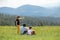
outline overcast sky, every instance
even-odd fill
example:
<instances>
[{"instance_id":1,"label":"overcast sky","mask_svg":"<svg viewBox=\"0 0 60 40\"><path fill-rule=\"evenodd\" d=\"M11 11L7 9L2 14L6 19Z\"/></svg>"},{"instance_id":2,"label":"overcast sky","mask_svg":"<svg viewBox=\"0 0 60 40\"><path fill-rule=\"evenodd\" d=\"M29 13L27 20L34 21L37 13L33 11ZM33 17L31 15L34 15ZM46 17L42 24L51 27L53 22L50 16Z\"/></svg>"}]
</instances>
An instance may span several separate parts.
<instances>
[{"instance_id":1,"label":"overcast sky","mask_svg":"<svg viewBox=\"0 0 60 40\"><path fill-rule=\"evenodd\" d=\"M45 7L49 7L60 6L60 0L0 0L0 7L9 7L16 8L20 6L25 5L27 4L40 6Z\"/></svg>"}]
</instances>

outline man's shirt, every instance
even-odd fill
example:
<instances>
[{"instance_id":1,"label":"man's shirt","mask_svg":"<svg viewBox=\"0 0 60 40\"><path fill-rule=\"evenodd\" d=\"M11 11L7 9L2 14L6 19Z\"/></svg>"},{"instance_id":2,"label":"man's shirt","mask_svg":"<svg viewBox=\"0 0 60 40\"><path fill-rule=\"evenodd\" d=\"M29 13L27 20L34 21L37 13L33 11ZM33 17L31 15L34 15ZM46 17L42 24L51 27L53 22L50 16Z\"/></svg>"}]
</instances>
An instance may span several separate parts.
<instances>
[{"instance_id":1,"label":"man's shirt","mask_svg":"<svg viewBox=\"0 0 60 40\"><path fill-rule=\"evenodd\" d=\"M23 34L25 30L26 32L27 30L27 28L22 26L20 26L20 33Z\"/></svg>"}]
</instances>

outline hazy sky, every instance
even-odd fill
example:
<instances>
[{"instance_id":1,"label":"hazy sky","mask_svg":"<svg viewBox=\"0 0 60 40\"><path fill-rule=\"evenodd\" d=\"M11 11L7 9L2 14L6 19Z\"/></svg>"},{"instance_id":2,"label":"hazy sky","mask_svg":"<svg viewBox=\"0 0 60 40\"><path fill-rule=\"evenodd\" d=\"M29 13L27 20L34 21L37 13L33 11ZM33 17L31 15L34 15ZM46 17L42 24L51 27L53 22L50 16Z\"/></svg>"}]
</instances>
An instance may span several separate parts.
<instances>
[{"instance_id":1,"label":"hazy sky","mask_svg":"<svg viewBox=\"0 0 60 40\"><path fill-rule=\"evenodd\" d=\"M25 5L27 4L40 6L45 7L49 7L60 6L59 3L60 5L60 0L0 0L0 7L9 7L16 8L20 6Z\"/></svg>"}]
</instances>

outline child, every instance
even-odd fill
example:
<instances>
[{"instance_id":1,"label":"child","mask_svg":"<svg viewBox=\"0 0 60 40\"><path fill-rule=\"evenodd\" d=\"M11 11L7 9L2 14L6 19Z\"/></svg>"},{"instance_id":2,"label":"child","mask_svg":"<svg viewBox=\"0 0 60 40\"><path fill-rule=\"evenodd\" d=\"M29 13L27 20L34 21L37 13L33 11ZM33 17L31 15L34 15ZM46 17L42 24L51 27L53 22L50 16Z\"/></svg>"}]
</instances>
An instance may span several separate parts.
<instances>
[{"instance_id":1,"label":"child","mask_svg":"<svg viewBox=\"0 0 60 40\"><path fill-rule=\"evenodd\" d=\"M33 31L32 28L33 27L29 27L27 34L30 35L34 35L35 33L34 29Z\"/></svg>"}]
</instances>

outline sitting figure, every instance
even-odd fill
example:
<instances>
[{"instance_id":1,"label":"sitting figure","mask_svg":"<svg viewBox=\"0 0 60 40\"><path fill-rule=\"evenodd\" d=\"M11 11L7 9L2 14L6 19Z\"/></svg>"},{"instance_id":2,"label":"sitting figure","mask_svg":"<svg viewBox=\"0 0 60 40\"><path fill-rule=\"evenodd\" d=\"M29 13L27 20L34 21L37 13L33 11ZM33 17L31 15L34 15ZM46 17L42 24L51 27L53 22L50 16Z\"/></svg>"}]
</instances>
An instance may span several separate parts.
<instances>
[{"instance_id":1,"label":"sitting figure","mask_svg":"<svg viewBox=\"0 0 60 40\"><path fill-rule=\"evenodd\" d=\"M26 28L26 24L22 24L24 25L20 27L20 33L22 34L26 34L28 29Z\"/></svg>"},{"instance_id":2,"label":"sitting figure","mask_svg":"<svg viewBox=\"0 0 60 40\"><path fill-rule=\"evenodd\" d=\"M27 34L30 35L34 35L35 33L34 29L33 31L32 28L33 27L29 27Z\"/></svg>"}]
</instances>

